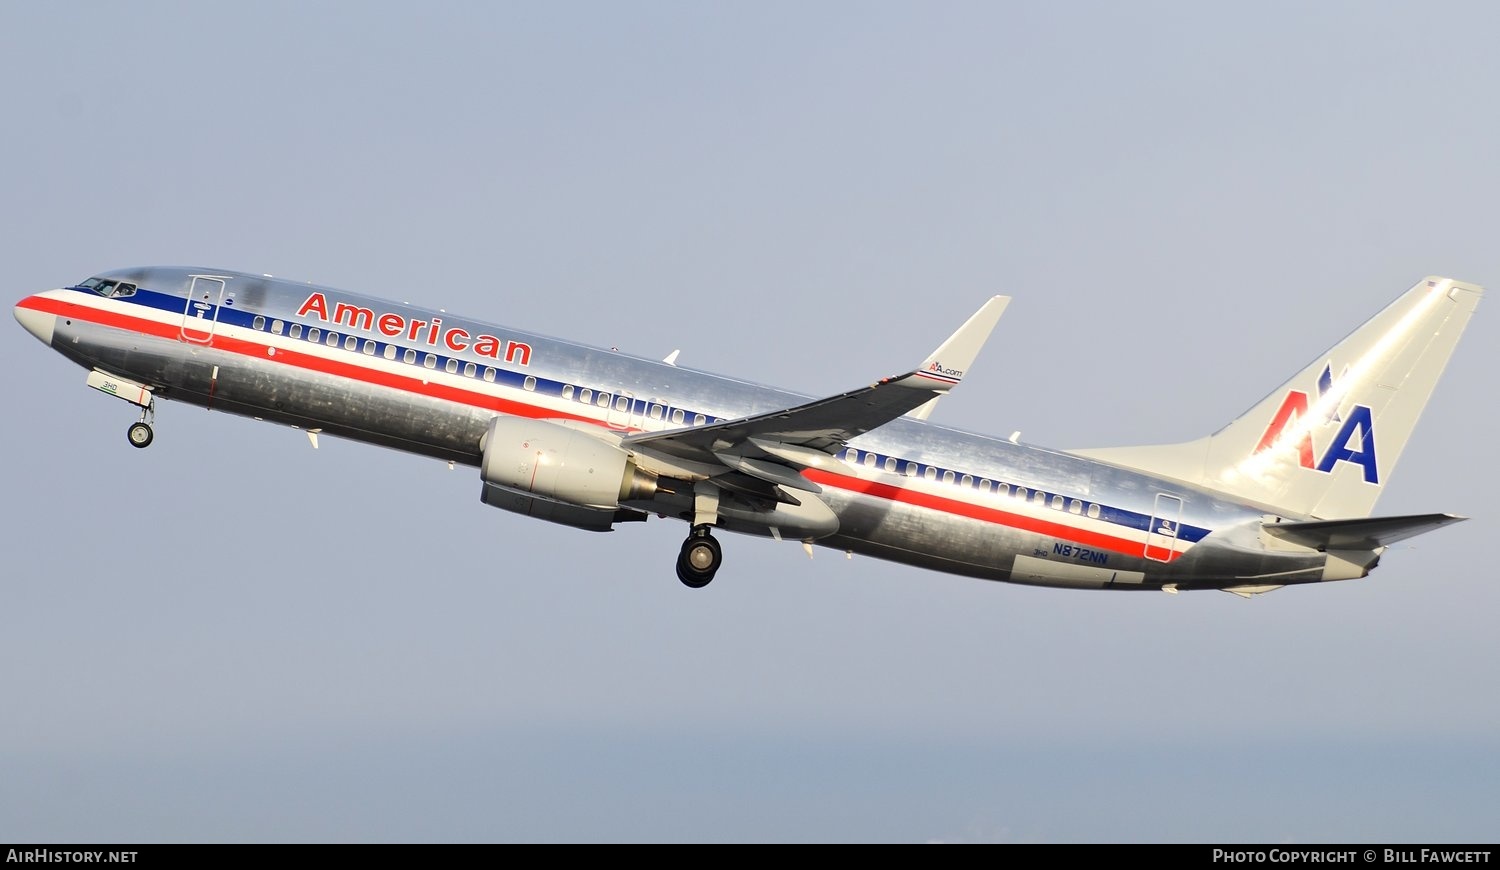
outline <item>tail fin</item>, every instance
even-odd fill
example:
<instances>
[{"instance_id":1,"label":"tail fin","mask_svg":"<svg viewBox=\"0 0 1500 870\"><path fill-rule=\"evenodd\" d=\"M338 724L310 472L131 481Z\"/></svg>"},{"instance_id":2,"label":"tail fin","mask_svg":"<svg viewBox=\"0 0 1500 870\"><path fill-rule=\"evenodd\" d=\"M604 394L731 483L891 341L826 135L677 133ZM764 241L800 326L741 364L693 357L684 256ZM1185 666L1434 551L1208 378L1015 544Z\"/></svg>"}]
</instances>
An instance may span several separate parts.
<instances>
[{"instance_id":1,"label":"tail fin","mask_svg":"<svg viewBox=\"0 0 1500 870\"><path fill-rule=\"evenodd\" d=\"M1423 280L1248 411L1212 436L1183 444L1079 450L1080 455L1219 490L1283 513L1320 518L1368 517L1482 294L1481 287L1435 276Z\"/></svg>"}]
</instances>

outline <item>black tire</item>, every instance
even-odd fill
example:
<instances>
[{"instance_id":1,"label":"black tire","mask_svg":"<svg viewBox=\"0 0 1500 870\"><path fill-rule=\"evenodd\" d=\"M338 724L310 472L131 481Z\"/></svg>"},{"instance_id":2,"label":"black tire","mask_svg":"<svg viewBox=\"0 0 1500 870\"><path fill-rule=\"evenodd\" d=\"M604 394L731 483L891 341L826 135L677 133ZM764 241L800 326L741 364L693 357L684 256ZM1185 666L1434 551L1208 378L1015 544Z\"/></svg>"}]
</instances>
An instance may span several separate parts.
<instances>
[{"instance_id":1,"label":"black tire","mask_svg":"<svg viewBox=\"0 0 1500 870\"><path fill-rule=\"evenodd\" d=\"M695 534L685 541L679 555L676 568L679 580L690 588L702 588L710 583L722 563L722 552L717 540L707 533Z\"/></svg>"},{"instance_id":2,"label":"black tire","mask_svg":"<svg viewBox=\"0 0 1500 870\"><path fill-rule=\"evenodd\" d=\"M149 424L142 422L136 422L127 429L127 437L130 444L137 448L144 448L149 446L154 438L154 432Z\"/></svg>"}]
</instances>

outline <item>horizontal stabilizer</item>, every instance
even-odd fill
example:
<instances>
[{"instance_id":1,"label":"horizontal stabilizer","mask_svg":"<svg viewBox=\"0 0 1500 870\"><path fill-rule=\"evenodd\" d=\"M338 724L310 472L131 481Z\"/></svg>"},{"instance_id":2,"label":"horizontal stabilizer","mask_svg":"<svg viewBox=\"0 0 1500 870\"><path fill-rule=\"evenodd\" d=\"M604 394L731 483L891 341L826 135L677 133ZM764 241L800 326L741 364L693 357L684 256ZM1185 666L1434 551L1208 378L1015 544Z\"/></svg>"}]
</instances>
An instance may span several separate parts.
<instances>
[{"instance_id":1,"label":"horizontal stabilizer","mask_svg":"<svg viewBox=\"0 0 1500 870\"><path fill-rule=\"evenodd\" d=\"M1322 551L1333 550L1344 551L1375 550L1452 523L1463 521L1468 518L1450 514L1422 515L1278 523L1263 526L1266 532L1279 538Z\"/></svg>"}]
</instances>

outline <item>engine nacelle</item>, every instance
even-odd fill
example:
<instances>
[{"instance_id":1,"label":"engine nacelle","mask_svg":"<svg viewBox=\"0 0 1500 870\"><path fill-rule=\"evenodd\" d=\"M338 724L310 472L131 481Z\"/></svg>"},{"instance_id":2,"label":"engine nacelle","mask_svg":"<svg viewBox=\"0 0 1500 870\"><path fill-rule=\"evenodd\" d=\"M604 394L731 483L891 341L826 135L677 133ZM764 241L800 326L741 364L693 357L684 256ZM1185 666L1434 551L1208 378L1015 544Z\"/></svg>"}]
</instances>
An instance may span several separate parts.
<instances>
[{"instance_id":1,"label":"engine nacelle","mask_svg":"<svg viewBox=\"0 0 1500 870\"><path fill-rule=\"evenodd\" d=\"M632 510L583 507L532 497L508 488L485 482L482 486L481 501L490 506L550 522L596 532L612 531L614 524L621 522L646 521L647 514Z\"/></svg>"},{"instance_id":2,"label":"engine nacelle","mask_svg":"<svg viewBox=\"0 0 1500 870\"><path fill-rule=\"evenodd\" d=\"M486 483L525 493L533 497L583 507L616 509L623 500L650 499L656 491L656 475L638 470L625 450L594 435L548 421L513 417L496 417L491 421L482 445L481 477Z\"/></svg>"}]
</instances>

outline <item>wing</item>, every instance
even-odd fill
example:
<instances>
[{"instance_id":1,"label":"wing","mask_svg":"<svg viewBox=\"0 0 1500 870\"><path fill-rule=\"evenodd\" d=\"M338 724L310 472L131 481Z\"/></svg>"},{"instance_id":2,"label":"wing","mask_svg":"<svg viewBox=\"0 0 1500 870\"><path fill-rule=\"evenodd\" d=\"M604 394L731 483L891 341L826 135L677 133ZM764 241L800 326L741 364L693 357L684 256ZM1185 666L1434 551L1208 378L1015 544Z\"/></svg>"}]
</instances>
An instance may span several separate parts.
<instances>
[{"instance_id":1,"label":"wing","mask_svg":"<svg viewBox=\"0 0 1500 870\"><path fill-rule=\"evenodd\" d=\"M1009 297L993 296L916 369L854 390L787 409L702 426L627 436L622 443L626 448L680 467L700 466L698 474L710 477L732 470L773 484L816 493L820 488L800 475L801 468L831 466L833 456L849 440L913 411L955 388L968 370L1009 302Z\"/></svg>"}]
</instances>

